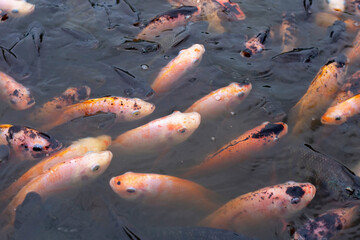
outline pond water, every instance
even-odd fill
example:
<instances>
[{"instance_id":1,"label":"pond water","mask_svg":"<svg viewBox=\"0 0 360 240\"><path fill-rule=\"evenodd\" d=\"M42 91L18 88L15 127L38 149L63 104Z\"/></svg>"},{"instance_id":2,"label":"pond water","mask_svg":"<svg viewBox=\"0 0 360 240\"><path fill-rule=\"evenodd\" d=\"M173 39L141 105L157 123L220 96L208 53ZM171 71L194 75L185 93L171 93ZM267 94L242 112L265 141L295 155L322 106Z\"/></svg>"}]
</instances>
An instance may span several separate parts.
<instances>
[{"instance_id":1,"label":"pond water","mask_svg":"<svg viewBox=\"0 0 360 240\"><path fill-rule=\"evenodd\" d=\"M0 70L7 73L29 88L34 96L37 105L44 103L63 92L67 87L85 85L91 87L91 98L113 95L143 98L157 106L155 112L147 117L133 122L113 124L113 115L100 115L75 120L55 128L48 132L66 146L73 141L84 137L108 134L114 138L121 133L171 113L175 110L184 111L196 100L212 91L235 82L251 81L253 88L249 96L232 114L202 123L197 131L185 142L174 147L164 155L143 155L125 156L115 151L111 166L95 181L79 189L51 197L42 204L36 195L30 196L20 212L15 229L15 239L156 239L154 229L177 227L194 226L208 214L186 206L166 207L152 207L125 201L114 193L108 183L111 177L123 174L128 171L165 174L177 176L181 170L199 163L206 155L215 151L231 140L266 121L287 121L286 115L303 95L319 69L332 57L337 56L351 46L356 32L342 32L337 42L332 39L326 27L318 26L315 22L316 13L326 11L322 1L314 1L310 15L305 12L302 0L279 0L273 1L251 0L236 1L246 15L246 20L223 22L226 32L221 34L209 31L207 21L195 22L168 34L157 43L131 41L140 31L140 25L153 17L172 8L166 0L98 0L28 0L37 6L33 14L20 18L10 18L0 24L0 46L3 50L0 56ZM218 193L222 204L240 195L268 186L292 180L305 181L301 176L284 174L294 167L291 156L283 152L282 148L276 147L264 153L257 154L230 169L192 180ZM288 136L280 140L281 144L298 146L307 143L338 160L350 168L356 165L358 161L360 135L359 118L355 117L341 126L320 126L296 137ZM206 51L200 64L184 76L184 83L163 96L154 95L150 86L160 70L183 49L196 43L204 44ZM296 18L298 48L319 48L319 54L307 62L275 61L271 59L282 52L281 40L279 30L283 13L294 13ZM265 42L266 50L250 58L244 58L239 54L247 40L267 28L271 29L271 36ZM307 219L328 210L335 203L316 198L305 210L287 221L295 227L301 226ZM15 111L4 104L0 104L0 122L37 127L27 116L33 110ZM281 222L273 222L247 235L265 239L290 239L289 230L283 231ZM27 169L29 165L13 166L8 163L0 174L0 188L4 189ZM360 225L355 224L342 232L339 239L357 239L360 235ZM348 69L348 76L358 70L360 62L353 62ZM133 77L121 72L115 70L121 69L130 73ZM357 17L349 13L344 13L345 17ZM138 238L131 236L132 231Z\"/></svg>"}]
</instances>

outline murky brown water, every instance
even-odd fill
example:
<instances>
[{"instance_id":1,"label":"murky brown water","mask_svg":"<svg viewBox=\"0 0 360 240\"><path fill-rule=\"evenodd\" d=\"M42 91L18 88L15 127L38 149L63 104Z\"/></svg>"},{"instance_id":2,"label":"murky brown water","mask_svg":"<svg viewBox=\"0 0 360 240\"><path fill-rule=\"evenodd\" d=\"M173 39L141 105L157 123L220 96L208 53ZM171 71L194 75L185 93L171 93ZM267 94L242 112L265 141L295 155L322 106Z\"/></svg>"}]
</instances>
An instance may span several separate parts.
<instances>
[{"instance_id":1,"label":"murky brown water","mask_svg":"<svg viewBox=\"0 0 360 240\"><path fill-rule=\"evenodd\" d=\"M323 10L321 1L315 1L311 9L312 15L305 14L302 0L285 1L244 0L239 3L247 17L244 21L224 23L229 32L222 34L209 33L206 22L191 23L174 39L171 34L161 47L153 43L131 42L140 30L134 23L143 22L171 8L165 0L146 1L142 0L99 1L93 0L29 0L37 6L34 14L23 18L10 19L0 24L0 47L11 50L12 54L4 50L0 56L0 70L9 74L31 89L38 105L44 103L71 86L89 85L92 89L91 98L112 95L147 98L152 92L150 85L162 67L182 49L197 43L205 44L206 52L199 67L185 75L186 82L163 97L151 97L148 101L156 103L156 111L150 116L135 122L112 125L112 116L99 116L76 120L48 132L66 145L82 137L108 134L114 137L125 131L171 113L175 110L184 111L196 100L213 90L226 86L231 82L241 82L247 78L252 84L253 89L248 98L236 109L235 114L201 124L199 129L184 143L175 147L162 158L157 166L153 166L156 155L138 156L123 156L116 151L110 167L102 176L90 185L49 199L43 204L35 197L24 206L15 235L19 239L67 239L134 239L124 232L122 223L130 227L142 239L152 238L152 228L180 226L193 226L207 214L183 206L179 209L142 206L120 199L111 189L108 183L110 178L128 171L177 175L180 169L192 166L234 138L265 121L277 121L282 119L302 96L318 70L331 57L336 56L352 43L353 33L343 33L338 41L332 42L328 30L313 23L315 14ZM232 168L206 177L191 179L220 194L223 203L242 194L270 185L291 180L305 180L298 176L288 176L284 174L274 174L275 170L281 173L294 167L290 156L281 152L281 148L275 148L265 153L259 154ZM339 127L322 126L299 137L294 141L289 136L281 141L289 145L310 144L350 167L354 166L358 161L360 133L359 118L355 118ZM292 12L296 15L299 48L319 48L319 55L309 62L278 63L271 59L282 51L279 30L282 12ZM266 43L266 51L252 58L242 58L239 54L246 39L270 27L275 34ZM25 117L32 110L16 112L4 104L0 104L1 123L37 126ZM318 198L290 221L292 225L300 226L306 219L331 208ZM280 223L257 231L257 237L264 239L289 239L288 231L282 232ZM27 166L5 166L0 179L0 187L4 188L24 171ZM360 235L360 229L356 224L342 233L339 239L357 239ZM359 61L348 68L348 76L359 69ZM115 72L116 67L130 72L135 78Z\"/></svg>"}]
</instances>

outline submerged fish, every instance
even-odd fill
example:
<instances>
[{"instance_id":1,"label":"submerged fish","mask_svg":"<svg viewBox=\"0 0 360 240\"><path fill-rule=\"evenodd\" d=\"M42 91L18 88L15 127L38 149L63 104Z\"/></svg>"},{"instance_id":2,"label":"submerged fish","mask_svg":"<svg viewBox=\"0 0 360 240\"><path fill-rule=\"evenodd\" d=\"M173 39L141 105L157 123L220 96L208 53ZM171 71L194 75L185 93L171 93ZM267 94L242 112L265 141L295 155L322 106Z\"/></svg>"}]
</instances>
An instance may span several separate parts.
<instances>
[{"instance_id":1,"label":"submerged fish","mask_svg":"<svg viewBox=\"0 0 360 240\"><path fill-rule=\"evenodd\" d=\"M243 161L253 154L254 154L266 148L272 146L282 137L287 134L287 125L281 122L273 123L265 122L259 126L244 133L240 136L225 145L213 154L209 154L200 164L191 168L185 172L184 177L189 177L206 174L220 170L231 166Z\"/></svg>"},{"instance_id":2,"label":"submerged fish","mask_svg":"<svg viewBox=\"0 0 360 240\"><path fill-rule=\"evenodd\" d=\"M192 206L206 210L213 210L219 207L211 198L214 194L209 190L196 183L183 179L171 176L155 174L149 174L128 172L124 174L110 179L110 185L114 192L124 199L131 201L137 201L143 204L159 206L165 205L182 204Z\"/></svg>"},{"instance_id":3,"label":"submerged fish","mask_svg":"<svg viewBox=\"0 0 360 240\"><path fill-rule=\"evenodd\" d=\"M160 72L156 78L151 86L156 93L163 93L168 91L176 85L179 79L189 70L195 66L200 62L205 51L204 45L199 44L193 44L190 48L181 50L176 58L170 61Z\"/></svg>"},{"instance_id":4,"label":"submerged fish","mask_svg":"<svg viewBox=\"0 0 360 240\"><path fill-rule=\"evenodd\" d=\"M137 98L109 97L104 97L102 98L90 99L76 104L70 105L66 107L56 116L57 120L56 120L44 125L42 128L48 130L72 120L78 118L82 117L91 116L101 113L112 113L116 115L116 122L128 121L132 121L140 119L150 114L155 110L155 106L152 104Z\"/></svg>"},{"instance_id":5,"label":"submerged fish","mask_svg":"<svg viewBox=\"0 0 360 240\"><path fill-rule=\"evenodd\" d=\"M341 56L331 60L321 68L311 83L307 91L304 95L294 107L291 111L290 120L294 125L293 134L297 134L301 132L310 127L312 120L319 118L329 105L339 90L344 81L344 78L347 71L347 62L345 57Z\"/></svg>"},{"instance_id":6,"label":"submerged fish","mask_svg":"<svg viewBox=\"0 0 360 240\"><path fill-rule=\"evenodd\" d=\"M261 53L265 48L264 44L268 35L269 35L270 31L270 29L265 30L265 31L258 34L254 37L247 41L245 44L246 49L242 50L240 53L241 56L246 57L250 57L258 53Z\"/></svg>"},{"instance_id":7,"label":"submerged fish","mask_svg":"<svg viewBox=\"0 0 360 240\"><path fill-rule=\"evenodd\" d=\"M7 13L11 16L15 17L19 17L31 14L34 11L35 7L36 6L24 0L0 0L0 11L3 11Z\"/></svg>"},{"instance_id":8,"label":"submerged fish","mask_svg":"<svg viewBox=\"0 0 360 240\"><path fill-rule=\"evenodd\" d=\"M52 153L57 151L63 147L61 143L51 136L28 127L23 126L4 124L6 125L0 125L0 144L6 144L10 147L11 153L22 160L31 160L38 159L43 157L48 156Z\"/></svg>"},{"instance_id":9,"label":"submerged fish","mask_svg":"<svg viewBox=\"0 0 360 240\"><path fill-rule=\"evenodd\" d=\"M324 124L329 125L339 125L344 123L350 118L360 113L360 94L357 95L343 102L331 107L325 112L321 118L321 122Z\"/></svg>"},{"instance_id":10,"label":"submerged fish","mask_svg":"<svg viewBox=\"0 0 360 240\"><path fill-rule=\"evenodd\" d=\"M2 214L3 217L9 217L8 225L12 225L15 219L16 208L23 202L27 194L31 192L37 192L43 199L55 194L80 186L93 180L104 172L110 164L112 157L112 153L109 151L105 151L101 152L92 152L80 157L64 162L62 162L50 168L44 173L31 180L31 181L22 188L12 200Z\"/></svg>"},{"instance_id":11,"label":"submerged fish","mask_svg":"<svg viewBox=\"0 0 360 240\"><path fill-rule=\"evenodd\" d=\"M245 230L249 228L264 224L270 221L282 218L287 218L306 207L314 197L316 192L316 187L309 183L304 183L288 182L286 183L263 188L259 190L242 195L230 201L200 222L200 225L215 228L237 231Z\"/></svg>"},{"instance_id":12,"label":"submerged fish","mask_svg":"<svg viewBox=\"0 0 360 240\"><path fill-rule=\"evenodd\" d=\"M333 25L328 28L328 32L329 38L330 38L332 43L334 43L338 41L346 31L346 23L338 20L334 22Z\"/></svg>"},{"instance_id":13,"label":"submerged fish","mask_svg":"<svg viewBox=\"0 0 360 240\"><path fill-rule=\"evenodd\" d=\"M63 149L44 159L32 167L6 189L0 193L0 202L11 199L18 191L30 181L34 178L46 172L48 169L61 162L67 161L84 155L88 152L93 152L104 151L110 146L111 142L111 136L103 135L98 137L90 137L81 139L74 142L68 147Z\"/></svg>"},{"instance_id":14,"label":"submerged fish","mask_svg":"<svg viewBox=\"0 0 360 240\"><path fill-rule=\"evenodd\" d=\"M344 0L324 0L325 4L325 5L329 10L337 12L344 12L345 10L346 5L346 1Z\"/></svg>"},{"instance_id":15,"label":"submerged fish","mask_svg":"<svg viewBox=\"0 0 360 240\"><path fill-rule=\"evenodd\" d=\"M331 239L337 234L341 231L351 226L355 219L358 211L359 206L355 206L350 208L343 208L330 210L320 215L314 219L309 219L305 224L305 225L296 231L292 239L295 240L302 240Z\"/></svg>"},{"instance_id":16,"label":"submerged fish","mask_svg":"<svg viewBox=\"0 0 360 240\"><path fill-rule=\"evenodd\" d=\"M169 115L152 121L144 125L126 132L117 137L113 142L112 146L115 148L127 153L139 153L159 151L168 149L173 146L182 142L189 138L198 127L200 125L201 117L197 112L183 113L176 111Z\"/></svg>"},{"instance_id":17,"label":"submerged fish","mask_svg":"<svg viewBox=\"0 0 360 240\"><path fill-rule=\"evenodd\" d=\"M76 87L66 89L61 95L46 103L42 106L31 113L30 118L34 121L46 122L51 120L51 119L56 117L58 111L61 111L65 107L69 105L74 104L78 102L86 100L89 98L91 90L88 86L82 86L75 88Z\"/></svg>"},{"instance_id":18,"label":"submerged fish","mask_svg":"<svg viewBox=\"0 0 360 240\"><path fill-rule=\"evenodd\" d=\"M280 34L282 39L282 52L286 52L290 51L296 47L296 43L297 39L296 37L297 29L295 23L295 15L294 13L288 14L284 13L286 14L283 14L283 18L280 30Z\"/></svg>"},{"instance_id":19,"label":"submerged fish","mask_svg":"<svg viewBox=\"0 0 360 240\"><path fill-rule=\"evenodd\" d=\"M214 91L200 99L190 106L185 112L197 112L201 115L202 119L207 119L214 118L226 112L229 112L246 98L250 92L252 88L251 82L246 82L242 84L240 83L232 83L227 86Z\"/></svg>"},{"instance_id":20,"label":"submerged fish","mask_svg":"<svg viewBox=\"0 0 360 240\"><path fill-rule=\"evenodd\" d=\"M35 104L35 101L31 94L29 90L21 84L14 80L13 78L6 74L2 72L0 72L0 98L7 101L9 106L14 109L17 110L23 110L27 109L31 107Z\"/></svg>"},{"instance_id":21,"label":"submerged fish","mask_svg":"<svg viewBox=\"0 0 360 240\"><path fill-rule=\"evenodd\" d=\"M341 90L337 95L333 102L332 102L331 106L334 106L345 101L346 100L358 94L360 94L360 71L358 71L353 74L353 75L346 79L346 83L342 86Z\"/></svg>"},{"instance_id":22,"label":"submerged fish","mask_svg":"<svg viewBox=\"0 0 360 240\"><path fill-rule=\"evenodd\" d=\"M319 49L317 48L296 48L291 51L282 53L273 57L272 60L275 62L283 63L296 62L301 62L305 63L309 62L319 54Z\"/></svg>"},{"instance_id":23,"label":"submerged fish","mask_svg":"<svg viewBox=\"0 0 360 240\"><path fill-rule=\"evenodd\" d=\"M170 10L157 16L150 21L141 32L137 35L136 39L146 40L151 41L153 40L163 32L169 30L173 29L180 26L184 26L191 21L197 21L196 17L199 15L200 11L198 7L192 6L185 6Z\"/></svg>"}]
</instances>

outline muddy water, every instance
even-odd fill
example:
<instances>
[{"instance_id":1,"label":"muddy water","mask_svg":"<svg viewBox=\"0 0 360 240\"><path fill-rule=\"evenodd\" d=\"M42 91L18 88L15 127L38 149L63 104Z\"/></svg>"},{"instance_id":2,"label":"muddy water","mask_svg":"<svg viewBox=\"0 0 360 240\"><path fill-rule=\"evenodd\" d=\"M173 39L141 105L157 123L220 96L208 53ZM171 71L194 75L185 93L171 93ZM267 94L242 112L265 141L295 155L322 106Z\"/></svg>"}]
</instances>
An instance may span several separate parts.
<instances>
[{"instance_id":1,"label":"muddy water","mask_svg":"<svg viewBox=\"0 0 360 240\"><path fill-rule=\"evenodd\" d=\"M5 50L0 54L0 69L30 88L38 105L49 100L71 86L89 85L92 90L91 97L114 95L145 98L156 104L156 111L150 116L135 122L114 125L112 115L102 115L76 120L53 129L49 133L65 144L82 137L108 134L114 137L121 133L177 110L183 111L202 96L231 82L251 81L253 89L249 96L233 113L221 118L203 123L191 138L160 157L155 155L137 156L124 156L116 151L110 168L98 179L90 185L49 199L42 203L36 195L31 195L21 209L16 226L15 237L19 239L27 238L38 239L131 239L128 228L142 239L151 239L154 234L152 230L159 227L192 226L208 214L185 206L167 208L143 206L123 200L113 193L108 184L110 178L128 171L177 175L182 168L190 167L199 162L207 155L244 132L266 121L286 120L286 115L304 93L318 70L330 58L336 56L351 44L355 33L342 33L338 41L332 41L328 30L315 24L315 14L324 10L321 1L315 1L311 8L312 14L307 16L301 0L292 1L280 0L276 1L244 0L239 3L247 17L244 21L223 23L228 32L221 34L209 32L207 22L190 23L187 27L167 34L156 43L142 42L131 42L140 30L139 25L172 7L164 0L105 1L87 0L29 0L37 6L34 14L23 18L10 19L0 24L0 47ZM303 180L301 176L284 174L293 167L292 156L283 153L279 147L265 153L261 153L226 171L193 180L218 193L222 204L240 195L266 186L291 180ZM308 131L294 139L289 136L282 140L282 144L293 145L308 143L325 153L334 157L349 167L356 165L360 148L359 118L355 118L340 127L321 126ZM205 44L206 52L200 65L185 76L185 83L164 96L154 96L150 86L160 69L182 49L195 43ZM276 62L271 59L282 51L279 30L283 12L293 12L296 16L298 35L297 48L319 48L319 55L307 62ZM238 54L247 38L270 27L273 35L266 43L266 51L251 58L243 58ZM37 127L26 117L31 110L17 112L0 103L0 122ZM325 203L320 199L316 199L307 209L288 221L294 226L300 226L306 219L329 209L332 203ZM282 224L274 222L253 232L260 239L289 239L289 231L281 232ZM7 164L1 174L0 187L4 188L26 170L28 165L14 166ZM357 224L341 234L340 239L356 239L360 234ZM359 70L359 63L353 63L348 70L349 75ZM121 69L131 74L127 74L115 69ZM155 159L159 160L157 165L153 164Z\"/></svg>"}]
</instances>

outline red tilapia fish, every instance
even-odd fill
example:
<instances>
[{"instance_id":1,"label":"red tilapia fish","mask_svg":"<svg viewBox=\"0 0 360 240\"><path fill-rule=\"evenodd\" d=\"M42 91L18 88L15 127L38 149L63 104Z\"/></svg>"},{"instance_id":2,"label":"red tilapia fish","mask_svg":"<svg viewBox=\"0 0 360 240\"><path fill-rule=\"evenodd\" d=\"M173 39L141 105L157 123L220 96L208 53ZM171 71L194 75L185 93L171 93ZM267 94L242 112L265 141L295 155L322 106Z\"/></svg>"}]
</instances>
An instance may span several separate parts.
<instances>
[{"instance_id":1,"label":"red tilapia fish","mask_svg":"<svg viewBox=\"0 0 360 240\"><path fill-rule=\"evenodd\" d=\"M232 83L226 87L216 90L205 96L196 102L184 112L197 112L201 115L202 119L207 119L214 118L227 112L229 112L239 104L247 97L251 90L252 86L250 82L244 83Z\"/></svg>"},{"instance_id":2,"label":"red tilapia fish","mask_svg":"<svg viewBox=\"0 0 360 240\"><path fill-rule=\"evenodd\" d=\"M27 109L31 107L35 104L35 101L31 94L29 90L21 84L14 80L13 78L6 74L2 72L0 72L0 98L4 100L8 103L10 107L16 110L23 110Z\"/></svg>"},{"instance_id":3,"label":"red tilapia fish","mask_svg":"<svg viewBox=\"0 0 360 240\"><path fill-rule=\"evenodd\" d=\"M75 104L64 107L62 111L56 116L57 120L51 122L43 126L42 129L49 130L55 127L77 118L95 115L101 113L113 113L116 117L115 122L132 121L140 119L147 116L152 113L155 109L154 105L138 98L130 98L116 97L112 97L105 97L101 98L91 99Z\"/></svg>"},{"instance_id":4,"label":"red tilapia fish","mask_svg":"<svg viewBox=\"0 0 360 240\"><path fill-rule=\"evenodd\" d=\"M0 11L5 12L11 16L15 17L19 17L24 16L30 14L34 11L35 7L36 6L32 4L27 2L24 0L0 0Z\"/></svg>"},{"instance_id":5,"label":"red tilapia fish","mask_svg":"<svg viewBox=\"0 0 360 240\"><path fill-rule=\"evenodd\" d=\"M294 13L288 14L284 13L283 15L283 19L280 30L280 34L282 39L282 46L283 52L287 52L292 50L297 47L296 46L296 40L297 42L296 33L297 31L295 23L295 17Z\"/></svg>"},{"instance_id":6,"label":"red tilapia fish","mask_svg":"<svg viewBox=\"0 0 360 240\"><path fill-rule=\"evenodd\" d=\"M64 162L62 162L50 168L44 173L33 179L21 189L9 204L2 214L3 217L8 217L9 219L8 224L14 224L16 209L24 200L27 194L31 192L35 192L40 195L44 199L54 194L63 192L63 191L75 188L90 182L100 175L106 170L110 163L112 158L112 153L109 151L105 151L101 152L90 152L83 156Z\"/></svg>"},{"instance_id":7,"label":"red tilapia fish","mask_svg":"<svg viewBox=\"0 0 360 240\"><path fill-rule=\"evenodd\" d=\"M225 31L224 27L221 24L221 19L224 19L232 21L235 20L244 20L246 17L242 10L240 9L239 5L235 3L231 3L230 1L226 0L168 0L171 5L176 6L195 6L199 8L202 19L209 21L209 29L214 30L221 33Z\"/></svg>"},{"instance_id":8,"label":"red tilapia fish","mask_svg":"<svg viewBox=\"0 0 360 240\"><path fill-rule=\"evenodd\" d=\"M270 29L268 29L263 32L260 33L246 42L245 45L246 49L242 50L240 53L241 56L246 57L250 57L258 53L261 53L265 48L264 44L268 35L269 35L270 31Z\"/></svg>"},{"instance_id":9,"label":"red tilapia fish","mask_svg":"<svg viewBox=\"0 0 360 240\"><path fill-rule=\"evenodd\" d=\"M184 26L191 21L197 21L196 17L198 16L200 12L198 8L194 6L184 6L179 8L170 10L157 16L150 21L141 32L137 35L136 39L152 41L156 39L162 32L170 30L180 26Z\"/></svg>"},{"instance_id":10,"label":"red tilapia fish","mask_svg":"<svg viewBox=\"0 0 360 240\"><path fill-rule=\"evenodd\" d=\"M48 121L57 116L57 111L61 111L65 107L69 105L74 104L81 101L87 100L90 96L91 90L88 86L82 86L80 87L75 87L66 89L61 95L46 103L39 108L33 111L29 117L34 121L38 121L43 123Z\"/></svg>"},{"instance_id":11,"label":"red tilapia fish","mask_svg":"<svg viewBox=\"0 0 360 240\"><path fill-rule=\"evenodd\" d=\"M117 137L113 142L112 146L116 149L118 149L125 153L152 152L167 149L186 140L186 139L190 137L200 124L201 118L197 112L183 113L176 111L169 115L152 121L144 125L126 132Z\"/></svg>"},{"instance_id":12,"label":"red tilapia fish","mask_svg":"<svg viewBox=\"0 0 360 240\"><path fill-rule=\"evenodd\" d=\"M311 83L306 93L293 108L290 115L290 122L294 123L293 134L298 134L311 127L311 124L314 119L319 119L321 115L331 103L334 98L342 85L347 71L347 60L341 56L331 60L321 68Z\"/></svg>"},{"instance_id":13,"label":"red tilapia fish","mask_svg":"<svg viewBox=\"0 0 360 240\"><path fill-rule=\"evenodd\" d=\"M245 160L252 154L259 152L259 151L272 146L282 137L287 134L288 128L286 124L281 122L273 123L265 122L259 126L246 132L237 138L233 140L224 146L214 153L207 156L200 164L189 169L183 176L186 177L191 177L206 174L217 171L232 166Z\"/></svg>"},{"instance_id":14,"label":"red tilapia fish","mask_svg":"<svg viewBox=\"0 0 360 240\"><path fill-rule=\"evenodd\" d=\"M344 123L351 117L360 113L360 94L357 95L343 102L331 107L325 112L321 118L321 122L324 124L329 125L339 125Z\"/></svg>"},{"instance_id":15,"label":"red tilapia fish","mask_svg":"<svg viewBox=\"0 0 360 240\"><path fill-rule=\"evenodd\" d=\"M120 196L120 197L129 201L137 201L143 204L158 206L178 204L190 205L199 208L210 211L219 208L218 204L212 201L211 198L216 194L196 183L183 179L175 177L163 175L127 172L125 174L115 177L110 180L110 185L114 192Z\"/></svg>"},{"instance_id":16,"label":"red tilapia fish","mask_svg":"<svg viewBox=\"0 0 360 240\"><path fill-rule=\"evenodd\" d=\"M11 150L11 154L13 154L22 160L31 160L38 159L43 157L48 156L52 153L57 151L62 148L62 144L54 138L46 134L31 128L22 126L15 126L6 124L4 125L0 125L0 143L9 146Z\"/></svg>"},{"instance_id":17,"label":"red tilapia fish","mask_svg":"<svg viewBox=\"0 0 360 240\"><path fill-rule=\"evenodd\" d=\"M178 81L185 73L196 65L200 62L205 51L204 45L198 44L193 44L190 48L181 50L178 55L165 66L160 72L156 78L151 86L153 90L157 93L163 93L168 91L176 85Z\"/></svg>"},{"instance_id":18,"label":"red tilapia fish","mask_svg":"<svg viewBox=\"0 0 360 240\"><path fill-rule=\"evenodd\" d=\"M358 214L358 206L350 208L342 208L338 209L330 210L325 213L320 215L314 219L310 219L303 227L296 231L293 237L293 240L323 239L333 239L333 237L341 231L351 226L355 219Z\"/></svg>"},{"instance_id":19,"label":"red tilapia fish","mask_svg":"<svg viewBox=\"0 0 360 240\"><path fill-rule=\"evenodd\" d=\"M345 84L342 86L341 90L337 95L333 102L332 102L331 106L334 106L345 101L346 100L358 94L360 94L360 71L357 71L357 72L347 79Z\"/></svg>"},{"instance_id":20,"label":"red tilapia fish","mask_svg":"<svg viewBox=\"0 0 360 240\"><path fill-rule=\"evenodd\" d=\"M32 167L6 189L0 193L0 202L11 199L19 190L34 178L46 172L50 168L59 163L83 156L88 152L93 152L104 151L110 146L111 142L111 136L103 135L98 137L94 137L84 138L74 142L68 147L61 150L42 160L38 163Z\"/></svg>"},{"instance_id":21,"label":"red tilapia fish","mask_svg":"<svg viewBox=\"0 0 360 240\"><path fill-rule=\"evenodd\" d=\"M248 228L257 227L262 224L266 224L270 221L283 218L287 218L306 207L314 197L316 192L316 187L309 183L304 183L288 182L286 183L263 188L259 190L242 195L230 201L200 222L201 226L230 230L240 232Z\"/></svg>"}]
</instances>

